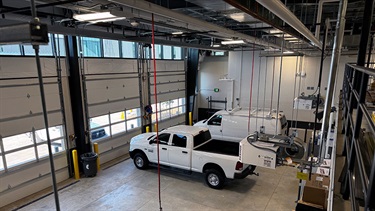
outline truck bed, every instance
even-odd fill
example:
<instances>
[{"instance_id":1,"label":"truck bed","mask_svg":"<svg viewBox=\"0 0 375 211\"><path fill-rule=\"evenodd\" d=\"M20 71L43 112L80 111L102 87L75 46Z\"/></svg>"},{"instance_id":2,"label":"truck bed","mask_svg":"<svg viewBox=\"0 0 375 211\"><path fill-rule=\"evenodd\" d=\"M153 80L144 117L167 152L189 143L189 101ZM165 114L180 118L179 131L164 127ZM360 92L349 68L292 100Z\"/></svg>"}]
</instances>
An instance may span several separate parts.
<instances>
[{"instance_id":1,"label":"truck bed","mask_svg":"<svg viewBox=\"0 0 375 211\"><path fill-rule=\"evenodd\" d=\"M227 155L234 156L239 156L239 142L234 142L219 140L214 139L194 149L196 151L201 151L214 153Z\"/></svg>"}]
</instances>

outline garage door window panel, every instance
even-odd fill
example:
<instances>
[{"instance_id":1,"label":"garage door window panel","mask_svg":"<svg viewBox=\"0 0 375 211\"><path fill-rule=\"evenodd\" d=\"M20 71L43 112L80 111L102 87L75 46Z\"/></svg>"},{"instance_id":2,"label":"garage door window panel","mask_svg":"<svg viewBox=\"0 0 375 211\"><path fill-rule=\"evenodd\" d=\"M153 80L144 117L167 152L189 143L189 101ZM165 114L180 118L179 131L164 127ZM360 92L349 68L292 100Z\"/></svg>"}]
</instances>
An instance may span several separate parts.
<instances>
[{"instance_id":1,"label":"garage door window panel","mask_svg":"<svg viewBox=\"0 0 375 211\"><path fill-rule=\"evenodd\" d=\"M120 122L124 122L125 120L125 112L123 111L119 112L113 113L110 114L111 124L119 123Z\"/></svg>"},{"instance_id":2,"label":"garage door window panel","mask_svg":"<svg viewBox=\"0 0 375 211\"><path fill-rule=\"evenodd\" d=\"M137 43L132 42L122 41L122 57L125 58L136 58L135 48L135 44Z\"/></svg>"},{"instance_id":3,"label":"garage door window panel","mask_svg":"<svg viewBox=\"0 0 375 211\"><path fill-rule=\"evenodd\" d=\"M21 148L28 146L32 147L34 144L32 134L31 132L27 132L27 133L20 134L8 137L6 137L2 138L4 149L5 152L16 149Z\"/></svg>"},{"instance_id":4,"label":"garage door window panel","mask_svg":"<svg viewBox=\"0 0 375 211\"><path fill-rule=\"evenodd\" d=\"M110 57L119 58L120 56L119 41L115 40L113 40L103 39L103 49L104 57Z\"/></svg>"},{"instance_id":5,"label":"garage door window panel","mask_svg":"<svg viewBox=\"0 0 375 211\"><path fill-rule=\"evenodd\" d=\"M111 125L111 129L112 135L124 132L126 131L125 128L125 122L120 122L122 123L116 123L118 124Z\"/></svg>"},{"instance_id":6,"label":"garage door window panel","mask_svg":"<svg viewBox=\"0 0 375 211\"><path fill-rule=\"evenodd\" d=\"M28 162L35 161L36 159L35 149L32 147L29 148L21 150L11 153L5 155L7 164L8 169L9 168L24 164Z\"/></svg>"},{"instance_id":7,"label":"garage door window panel","mask_svg":"<svg viewBox=\"0 0 375 211\"><path fill-rule=\"evenodd\" d=\"M107 115L103 115L101 116L95 117L90 119L90 124L91 138L92 140L96 140L108 137L109 133L110 135L109 124L109 116Z\"/></svg>"},{"instance_id":8,"label":"garage door window panel","mask_svg":"<svg viewBox=\"0 0 375 211\"><path fill-rule=\"evenodd\" d=\"M173 50L173 59L177 60L181 60L182 58L182 48L180 47L175 47L174 45Z\"/></svg>"},{"instance_id":9,"label":"garage door window panel","mask_svg":"<svg viewBox=\"0 0 375 211\"><path fill-rule=\"evenodd\" d=\"M101 40L98 38L82 37L81 40L81 50L83 51L83 55L86 57L101 57L101 51L102 53L101 44Z\"/></svg>"},{"instance_id":10,"label":"garage door window panel","mask_svg":"<svg viewBox=\"0 0 375 211\"><path fill-rule=\"evenodd\" d=\"M21 50L20 45L0 45L0 55L21 55Z\"/></svg>"},{"instance_id":11,"label":"garage door window panel","mask_svg":"<svg viewBox=\"0 0 375 211\"><path fill-rule=\"evenodd\" d=\"M52 141L51 144L52 152L53 154L61 152L66 150L65 149L64 141L63 139L59 139L59 140ZM45 144L40 144L37 146L38 156L40 158L46 157L49 155L48 151L48 147L47 143L43 143Z\"/></svg>"}]
</instances>

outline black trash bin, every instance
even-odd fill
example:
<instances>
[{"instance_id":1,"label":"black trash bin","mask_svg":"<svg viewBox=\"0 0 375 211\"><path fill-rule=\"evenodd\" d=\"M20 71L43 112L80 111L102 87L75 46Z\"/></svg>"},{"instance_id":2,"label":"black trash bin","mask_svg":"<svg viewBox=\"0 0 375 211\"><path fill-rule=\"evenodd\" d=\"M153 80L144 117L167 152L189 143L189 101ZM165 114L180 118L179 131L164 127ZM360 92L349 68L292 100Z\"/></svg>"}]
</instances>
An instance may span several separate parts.
<instances>
[{"instance_id":1,"label":"black trash bin","mask_svg":"<svg viewBox=\"0 0 375 211\"><path fill-rule=\"evenodd\" d=\"M88 152L90 153L85 153L81 155L81 158L83 166L83 170L86 177L92 177L96 176L97 172L97 160L98 156L97 154L93 152Z\"/></svg>"}]
</instances>

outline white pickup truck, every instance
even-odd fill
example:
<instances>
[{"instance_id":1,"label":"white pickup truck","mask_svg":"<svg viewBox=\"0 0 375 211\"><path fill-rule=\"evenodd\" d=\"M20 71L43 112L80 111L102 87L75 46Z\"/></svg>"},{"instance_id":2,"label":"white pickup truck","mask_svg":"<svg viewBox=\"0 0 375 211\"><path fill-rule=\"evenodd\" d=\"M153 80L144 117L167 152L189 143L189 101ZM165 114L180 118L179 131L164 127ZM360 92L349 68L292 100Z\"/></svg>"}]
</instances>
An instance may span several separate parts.
<instances>
[{"instance_id":1,"label":"white pickup truck","mask_svg":"<svg viewBox=\"0 0 375 211\"><path fill-rule=\"evenodd\" d=\"M226 178L231 179L242 179L250 174L254 174L255 166L244 164L240 162L239 143L220 140L213 140L208 129L200 127L180 125L163 130L158 134L159 142L160 164L167 166L178 168L190 171L204 173L206 182L208 186L215 189L222 189ZM134 162L135 166L139 169L146 169L149 163L157 163L157 144L156 133L143 133L132 138L130 144L130 155Z\"/></svg>"}]
</instances>

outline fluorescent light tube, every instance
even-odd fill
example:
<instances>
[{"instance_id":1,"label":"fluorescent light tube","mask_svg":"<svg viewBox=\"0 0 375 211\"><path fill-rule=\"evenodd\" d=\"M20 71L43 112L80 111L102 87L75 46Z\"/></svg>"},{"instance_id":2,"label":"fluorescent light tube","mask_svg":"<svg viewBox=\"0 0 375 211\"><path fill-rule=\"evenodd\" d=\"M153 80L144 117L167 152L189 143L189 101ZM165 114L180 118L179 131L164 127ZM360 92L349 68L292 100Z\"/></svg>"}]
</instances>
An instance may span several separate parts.
<instances>
[{"instance_id":1,"label":"fluorescent light tube","mask_svg":"<svg viewBox=\"0 0 375 211\"><path fill-rule=\"evenodd\" d=\"M216 44L212 45L212 47L220 47L220 45L219 44Z\"/></svg>"},{"instance_id":2,"label":"fluorescent light tube","mask_svg":"<svg viewBox=\"0 0 375 211\"><path fill-rule=\"evenodd\" d=\"M98 13L79 14L75 14L74 13L73 18L79 21L86 22L96 23L99 22L108 22L115 21L119 20L126 19L126 17L121 17L114 15L110 12L100 12Z\"/></svg>"},{"instance_id":3,"label":"fluorescent light tube","mask_svg":"<svg viewBox=\"0 0 375 211\"><path fill-rule=\"evenodd\" d=\"M236 44L243 44L246 42L243 40L230 40L226 41L222 41L221 44L225 45Z\"/></svg>"},{"instance_id":4,"label":"fluorescent light tube","mask_svg":"<svg viewBox=\"0 0 375 211\"><path fill-rule=\"evenodd\" d=\"M176 32L172 32L173 35L180 35L184 33L182 31L178 31Z\"/></svg>"}]
</instances>

